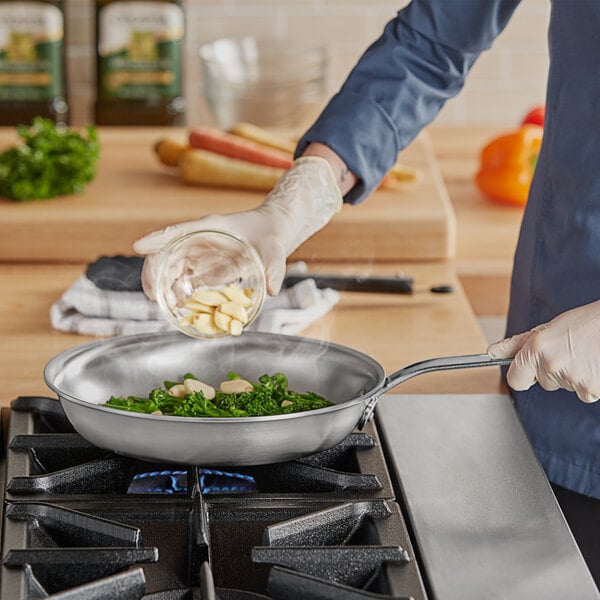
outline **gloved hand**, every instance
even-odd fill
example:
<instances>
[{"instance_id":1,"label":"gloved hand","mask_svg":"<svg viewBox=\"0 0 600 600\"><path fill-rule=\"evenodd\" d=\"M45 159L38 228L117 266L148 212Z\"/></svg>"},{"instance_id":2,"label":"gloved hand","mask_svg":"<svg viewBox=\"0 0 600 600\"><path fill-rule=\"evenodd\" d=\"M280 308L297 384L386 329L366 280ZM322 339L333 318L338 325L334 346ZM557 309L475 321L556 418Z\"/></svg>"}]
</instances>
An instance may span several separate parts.
<instances>
[{"instance_id":1,"label":"gloved hand","mask_svg":"<svg viewBox=\"0 0 600 600\"><path fill-rule=\"evenodd\" d=\"M279 292L285 273L286 259L298 246L328 223L335 213L341 209L342 197L329 163L323 158L311 156L297 159L289 170L285 172L261 205L255 209L227 215L212 215L193 221L173 225L137 240L133 245L135 252L146 256L142 272L142 286L149 298L154 299L154 279L159 260L157 253L179 236L195 231L213 229L226 231L243 239L255 248L264 263L268 294L275 295Z\"/></svg>"},{"instance_id":2,"label":"gloved hand","mask_svg":"<svg viewBox=\"0 0 600 600\"><path fill-rule=\"evenodd\" d=\"M488 354L494 358L515 357L507 373L507 383L515 390L526 390L537 381L541 387L549 391L556 390L560 388L575 392L582 401L588 403L597 401L600 397L600 300L568 311L561 314L549 322L538 326L531 330L497 342L488 348Z\"/></svg>"}]
</instances>

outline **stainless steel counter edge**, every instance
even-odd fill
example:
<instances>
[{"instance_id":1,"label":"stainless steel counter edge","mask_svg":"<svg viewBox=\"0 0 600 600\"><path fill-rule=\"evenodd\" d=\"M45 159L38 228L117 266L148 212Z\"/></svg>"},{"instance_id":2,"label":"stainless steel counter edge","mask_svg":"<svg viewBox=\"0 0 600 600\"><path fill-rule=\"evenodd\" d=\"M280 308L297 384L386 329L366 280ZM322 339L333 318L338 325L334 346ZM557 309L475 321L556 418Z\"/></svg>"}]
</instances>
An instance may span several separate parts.
<instances>
[{"instance_id":1,"label":"stainless steel counter edge","mask_svg":"<svg viewBox=\"0 0 600 600\"><path fill-rule=\"evenodd\" d=\"M380 399L376 412L377 422L393 461L394 475L400 484L430 593L435 600L482 600L487 599L538 600L598 600L600 595L576 545L543 471L521 425L510 397L502 394L430 395L387 394Z\"/></svg>"}]
</instances>

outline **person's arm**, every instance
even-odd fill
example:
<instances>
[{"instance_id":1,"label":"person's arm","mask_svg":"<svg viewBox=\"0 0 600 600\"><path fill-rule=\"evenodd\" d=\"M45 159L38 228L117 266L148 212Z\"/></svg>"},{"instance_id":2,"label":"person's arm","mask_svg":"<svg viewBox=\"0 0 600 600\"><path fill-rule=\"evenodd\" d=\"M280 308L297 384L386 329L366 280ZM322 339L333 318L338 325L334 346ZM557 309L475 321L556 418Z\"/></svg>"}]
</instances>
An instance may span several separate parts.
<instances>
[{"instance_id":1,"label":"person's arm","mask_svg":"<svg viewBox=\"0 0 600 600\"><path fill-rule=\"evenodd\" d=\"M149 234L134 243L134 250L140 254L147 255L143 265L142 284L147 296L154 300L155 276L159 261L159 252L175 239L189 232L210 229L223 230L242 238L252 245L260 256L264 264L268 294L275 295L279 292L285 273L287 257L302 243L327 224L342 207L342 198L338 184L338 179L329 160L338 165L338 161L332 156L327 159L315 155L300 157L280 179L261 205L251 210L230 214L206 216L197 220L177 224ZM181 261L185 262L185 257L181 257Z\"/></svg>"},{"instance_id":2,"label":"person's arm","mask_svg":"<svg viewBox=\"0 0 600 600\"><path fill-rule=\"evenodd\" d=\"M136 252L149 255L144 263L143 282L146 293L153 298L153 281L158 252L176 237L195 230L211 228L223 229L244 238L255 247L264 262L269 294L277 294L284 276L286 258L303 242L327 224L341 207L343 194L347 202L357 202L365 198L395 162L399 152L437 112L445 100L459 90L465 75L479 53L488 46L506 23L519 0L415 0L386 27L383 36L371 46L350 75L340 92L333 98L319 119L299 141L294 165L283 175L274 189L257 209L229 215L211 215L198 220L172 226L144 237L133 244Z\"/></svg>"},{"instance_id":3,"label":"person's arm","mask_svg":"<svg viewBox=\"0 0 600 600\"><path fill-rule=\"evenodd\" d=\"M353 173L349 169L345 162L330 148L327 145L316 142L308 145L301 156L305 157L310 156L319 157L325 159L331 167L335 181L338 186L342 196L346 194L355 186L358 181L358 177Z\"/></svg>"},{"instance_id":4,"label":"person's arm","mask_svg":"<svg viewBox=\"0 0 600 600\"><path fill-rule=\"evenodd\" d=\"M314 143L324 144L356 179L356 183L350 191L343 190L345 202L356 203L362 201L372 192L396 161L398 154L437 114L446 101L459 92L470 69L481 52L488 49L507 23L520 0L414 0L388 23L381 37L366 50L340 90L330 101L318 119L299 141L296 156L314 152Z\"/></svg>"}]
</instances>

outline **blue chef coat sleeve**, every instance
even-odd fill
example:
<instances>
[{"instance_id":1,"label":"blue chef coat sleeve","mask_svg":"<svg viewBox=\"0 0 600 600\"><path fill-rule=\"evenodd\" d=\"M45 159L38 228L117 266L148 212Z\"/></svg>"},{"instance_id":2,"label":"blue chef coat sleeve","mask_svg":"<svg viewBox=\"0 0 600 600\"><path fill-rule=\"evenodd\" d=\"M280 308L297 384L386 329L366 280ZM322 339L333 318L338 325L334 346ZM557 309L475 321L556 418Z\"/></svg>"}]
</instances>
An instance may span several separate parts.
<instances>
[{"instance_id":1,"label":"blue chef coat sleeve","mask_svg":"<svg viewBox=\"0 0 600 600\"><path fill-rule=\"evenodd\" d=\"M359 203L369 195L396 161L398 153L433 119L447 100L459 92L470 69L481 52L488 49L507 23L520 0L413 0L387 24L381 37L368 48L352 71L341 89L330 101L318 119L300 140L296 153L298 157L310 142L321 142L333 149L360 180L345 198L346 203Z\"/></svg>"}]
</instances>

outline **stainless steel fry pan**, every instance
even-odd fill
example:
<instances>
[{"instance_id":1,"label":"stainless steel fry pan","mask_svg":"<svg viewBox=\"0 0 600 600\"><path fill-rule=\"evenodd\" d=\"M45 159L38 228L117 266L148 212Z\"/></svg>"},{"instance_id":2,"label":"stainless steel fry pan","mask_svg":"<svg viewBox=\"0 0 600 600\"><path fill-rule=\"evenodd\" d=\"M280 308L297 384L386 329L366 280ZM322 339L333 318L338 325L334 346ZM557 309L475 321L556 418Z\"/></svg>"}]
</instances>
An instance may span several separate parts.
<instances>
[{"instance_id":1,"label":"stainless steel fry pan","mask_svg":"<svg viewBox=\"0 0 600 600\"><path fill-rule=\"evenodd\" d=\"M382 366L372 358L351 348L308 338L246 331L242 336L199 341L177 332L116 337L79 346L58 355L47 363L44 373L46 383L57 395L72 425L85 438L96 445L124 455L155 461L212 466L256 465L290 460L332 447L369 419L380 396L410 378L435 371L508 364L511 359L492 359L487 354L437 358L410 365L387 376ZM313 391L334 402L334 406L313 411L277 416L237 418L189 418L131 413L100 406L112 396L147 395L150 390L191 371L210 385L217 386L231 370L247 379L255 380L263 374L281 372L288 377L290 388L300 392Z\"/></svg>"}]
</instances>

